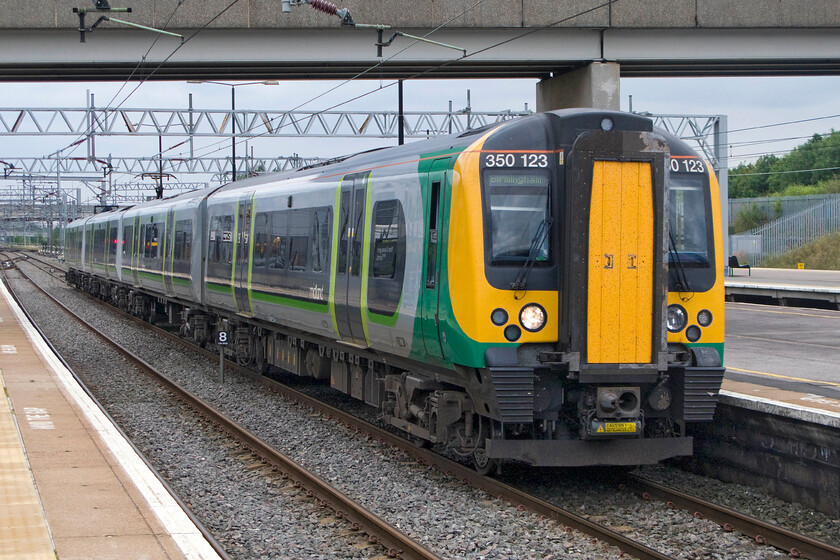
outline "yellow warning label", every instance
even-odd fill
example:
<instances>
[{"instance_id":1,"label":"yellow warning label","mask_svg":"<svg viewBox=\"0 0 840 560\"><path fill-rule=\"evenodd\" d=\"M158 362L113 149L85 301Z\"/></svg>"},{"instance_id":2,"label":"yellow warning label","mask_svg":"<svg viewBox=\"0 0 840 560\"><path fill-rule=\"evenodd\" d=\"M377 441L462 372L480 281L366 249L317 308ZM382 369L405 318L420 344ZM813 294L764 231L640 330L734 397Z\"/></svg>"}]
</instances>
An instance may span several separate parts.
<instances>
[{"instance_id":1,"label":"yellow warning label","mask_svg":"<svg viewBox=\"0 0 840 560\"><path fill-rule=\"evenodd\" d=\"M597 432L598 433L603 433L605 430L603 425L599 425Z\"/></svg>"},{"instance_id":2,"label":"yellow warning label","mask_svg":"<svg viewBox=\"0 0 840 560\"><path fill-rule=\"evenodd\" d=\"M611 433L636 433L636 422L612 422L605 424L606 432ZM598 432L602 431L600 427Z\"/></svg>"}]
</instances>

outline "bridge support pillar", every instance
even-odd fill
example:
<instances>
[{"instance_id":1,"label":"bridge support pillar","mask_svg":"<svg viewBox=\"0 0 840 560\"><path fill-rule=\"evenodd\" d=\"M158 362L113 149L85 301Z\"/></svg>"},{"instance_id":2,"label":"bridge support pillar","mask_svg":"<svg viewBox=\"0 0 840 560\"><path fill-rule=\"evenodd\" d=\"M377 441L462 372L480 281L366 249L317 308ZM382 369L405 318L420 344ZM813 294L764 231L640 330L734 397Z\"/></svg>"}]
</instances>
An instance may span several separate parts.
<instances>
[{"instance_id":1,"label":"bridge support pillar","mask_svg":"<svg viewBox=\"0 0 840 560\"><path fill-rule=\"evenodd\" d=\"M537 85L537 112L576 107L581 107L614 110L620 110L620 87L619 64L614 62L593 62L585 67L541 81Z\"/></svg>"}]
</instances>

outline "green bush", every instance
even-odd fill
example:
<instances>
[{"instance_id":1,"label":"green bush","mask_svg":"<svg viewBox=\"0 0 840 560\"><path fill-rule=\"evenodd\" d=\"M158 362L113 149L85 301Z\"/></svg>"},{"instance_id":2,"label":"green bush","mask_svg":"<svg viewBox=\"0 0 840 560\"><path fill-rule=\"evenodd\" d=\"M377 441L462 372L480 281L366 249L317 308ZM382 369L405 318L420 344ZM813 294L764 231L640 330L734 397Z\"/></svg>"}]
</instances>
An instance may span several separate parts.
<instances>
[{"instance_id":1,"label":"green bush","mask_svg":"<svg viewBox=\"0 0 840 560\"><path fill-rule=\"evenodd\" d=\"M740 212L730 224L730 233L737 233L750 230L765 224L768 222L767 217L762 209L755 204L750 204Z\"/></svg>"},{"instance_id":2,"label":"green bush","mask_svg":"<svg viewBox=\"0 0 840 560\"><path fill-rule=\"evenodd\" d=\"M821 238L804 246L779 256L766 258L761 263L762 267L796 269L799 262L804 263L806 269L825 270L840 270L840 231Z\"/></svg>"}]
</instances>

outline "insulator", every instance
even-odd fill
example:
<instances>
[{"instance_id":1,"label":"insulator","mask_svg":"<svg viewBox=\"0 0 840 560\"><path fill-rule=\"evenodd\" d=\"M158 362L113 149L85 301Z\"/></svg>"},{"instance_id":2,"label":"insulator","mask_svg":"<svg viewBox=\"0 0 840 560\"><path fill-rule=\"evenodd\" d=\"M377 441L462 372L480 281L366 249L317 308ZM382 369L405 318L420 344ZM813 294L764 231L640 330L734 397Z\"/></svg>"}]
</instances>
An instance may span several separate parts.
<instances>
[{"instance_id":1,"label":"insulator","mask_svg":"<svg viewBox=\"0 0 840 560\"><path fill-rule=\"evenodd\" d=\"M321 11L330 15L336 15L338 10L337 6L326 0L311 0L310 5L317 10Z\"/></svg>"}]
</instances>

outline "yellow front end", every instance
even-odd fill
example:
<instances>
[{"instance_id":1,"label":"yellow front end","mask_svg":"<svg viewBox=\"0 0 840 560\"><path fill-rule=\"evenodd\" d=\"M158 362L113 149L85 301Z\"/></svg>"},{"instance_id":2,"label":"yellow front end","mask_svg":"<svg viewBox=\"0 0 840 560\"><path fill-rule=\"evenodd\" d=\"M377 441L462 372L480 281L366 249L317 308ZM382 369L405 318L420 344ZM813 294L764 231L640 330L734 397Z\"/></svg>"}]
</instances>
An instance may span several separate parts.
<instances>
[{"instance_id":1,"label":"yellow front end","mask_svg":"<svg viewBox=\"0 0 840 560\"><path fill-rule=\"evenodd\" d=\"M448 276L453 312L459 326L470 339L476 342L494 344L556 342L558 334L558 291L524 290L520 291L499 289L490 285L485 275L484 229L479 165L482 156L487 154L481 149L490 132L483 136L460 155L455 165L452 186L448 244L448 255L457 255L457 261L449 261ZM538 332L531 332L521 328L521 337L514 341L507 339L504 333L508 326L520 326L519 315L524 308L535 303L546 311L546 323ZM500 324L494 324L492 314L499 309L504 310L508 319Z\"/></svg>"},{"instance_id":2,"label":"yellow front end","mask_svg":"<svg viewBox=\"0 0 840 560\"><path fill-rule=\"evenodd\" d=\"M709 290L700 292L688 291L671 291L668 295L668 305L680 305L686 311L687 319L686 326L677 332L668 332L668 342L682 344L688 347L699 346L713 346L718 350L722 362L723 358L725 323L725 294L723 262L724 257L719 187L714 173L709 172L708 177L710 186L712 221L714 234L715 274L714 284ZM707 162L706 169L711 169Z\"/></svg>"}]
</instances>

